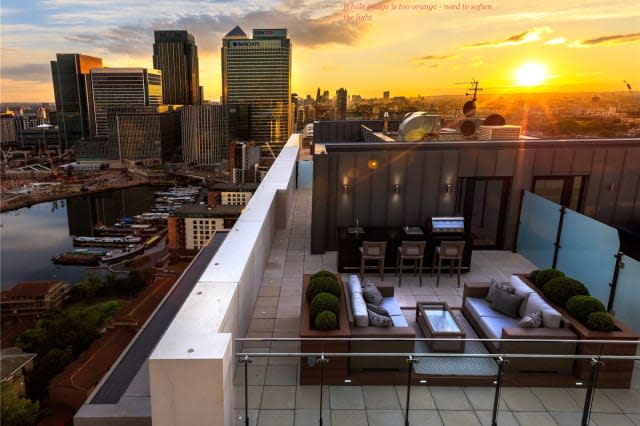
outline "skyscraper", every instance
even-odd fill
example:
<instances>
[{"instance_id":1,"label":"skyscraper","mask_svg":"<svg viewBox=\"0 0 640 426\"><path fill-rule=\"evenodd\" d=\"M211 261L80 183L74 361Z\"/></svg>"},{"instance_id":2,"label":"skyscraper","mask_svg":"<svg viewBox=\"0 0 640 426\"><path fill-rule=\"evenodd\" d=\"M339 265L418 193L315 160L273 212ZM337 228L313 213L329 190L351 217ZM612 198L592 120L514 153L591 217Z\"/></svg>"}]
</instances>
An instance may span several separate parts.
<instances>
[{"instance_id":1,"label":"skyscraper","mask_svg":"<svg viewBox=\"0 0 640 426\"><path fill-rule=\"evenodd\" d=\"M268 143L273 147L283 146L291 132L289 116L290 111L291 45L286 29L253 29L253 38L249 38L240 27L237 26L223 38L222 57L222 104L249 105L250 139L261 144Z\"/></svg>"},{"instance_id":2,"label":"skyscraper","mask_svg":"<svg viewBox=\"0 0 640 426\"><path fill-rule=\"evenodd\" d=\"M154 31L155 41L153 48L153 66L162 72L162 96L165 104L195 105L201 103L201 88L199 84L199 66L197 48L193 35L184 30L178 31L171 30L169 31Z\"/></svg>"},{"instance_id":3,"label":"skyscraper","mask_svg":"<svg viewBox=\"0 0 640 426\"><path fill-rule=\"evenodd\" d=\"M211 165L219 163L223 158L224 147L228 142L228 132L227 105L208 105L186 106L180 111L181 115L182 129L182 149L184 161L189 163L194 162L200 164L206 164Z\"/></svg>"},{"instance_id":4,"label":"skyscraper","mask_svg":"<svg viewBox=\"0 0 640 426\"><path fill-rule=\"evenodd\" d=\"M91 68L102 68L102 59L80 54L56 54L56 61L51 61L51 66L54 92L59 130L60 144L63 150L69 148L75 141L95 135L95 128L91 88L90 72Z\"/></svg>"},{"instance_id":5,"label":"skyscraper","mask_svg":"<svg viewBox=\"0 0 640 426\"><path fill-rule=\"evenodd\" d=\"M128 107L143 106L158 106L163 103L162 94L162 79L161 72L157 70L149 70L142 68L102 68L91 70L91 78L96 129L96 136L107 137L109 132L107 113L109 108L124 106Z\"/></svg>"},{"instance_id":6,"label":"skyscraper","mask_svg":"<svg viewBox=\"0 0 640 426\"><path fill-rule=\"evenodd\" d=\"M347 106L347 89L341 88L336 91L336 120L346 120Z\"/></svg>"}]
</instances>

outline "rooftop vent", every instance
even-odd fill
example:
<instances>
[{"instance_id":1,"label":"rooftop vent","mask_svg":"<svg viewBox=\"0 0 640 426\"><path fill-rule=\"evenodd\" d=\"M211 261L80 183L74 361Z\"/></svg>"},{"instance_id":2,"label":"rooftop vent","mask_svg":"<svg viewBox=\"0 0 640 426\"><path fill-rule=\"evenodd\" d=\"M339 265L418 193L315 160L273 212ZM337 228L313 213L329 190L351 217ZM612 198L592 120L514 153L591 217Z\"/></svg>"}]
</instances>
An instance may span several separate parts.
<instances>
[{"instance_id":1,"label":"rooftop vent","mask_svg":"<svg viewBox=\"0 0 640 426\"><path fill-rule=\"evenodd\" d=\"M405 116L398 129L398 141L405 141L409 142L430 140L436 138L439 134L443 124L442 116L438 115L429 114L425 112L413 112Z\"/></svg>"}]
</instances>

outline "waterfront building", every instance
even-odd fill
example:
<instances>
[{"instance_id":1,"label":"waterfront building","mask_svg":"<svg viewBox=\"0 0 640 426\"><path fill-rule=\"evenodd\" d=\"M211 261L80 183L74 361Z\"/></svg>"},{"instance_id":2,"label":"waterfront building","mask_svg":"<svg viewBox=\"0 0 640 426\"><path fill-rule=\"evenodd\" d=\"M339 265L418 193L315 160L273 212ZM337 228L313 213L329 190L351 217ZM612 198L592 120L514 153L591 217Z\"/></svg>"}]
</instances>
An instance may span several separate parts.
<instances>
[{"instance_id":1,"label":"waterfront building","mask_svg":"<svg viewBox=\"0 0 640 426\"><path fill-rule=\"evenodd\" d=\"M252 142L234 141L229 144L229 178L230 182L238 184L248 183L257 181L256 176L256 169L260 160L260 147Z\"/></svg>"},{"instance_id":2,"label":"waterfront building","mask_svg":"<svg viewBox=\"0 0 640 426\"><path fill-rule=\"evenodd\" d=\"M336 115L335 120L346 120L347 114L347 89L341 88L336 91Z\"/></svg>"},{"instance_id":3,"label":"waterfront building","mask_svg":"<svg viewBox=\"0 0 640 426\"><path fill-rule=\"evenodd\" d=\"M225 147L228 143L228 122L227 107L223 105L218 104L216 105L200 105L186 106L181 110L182 136L182 150L185 163L191 163L211 165L220 163L224 156Z\"/></svg>"},{"instance_id":4,"label":"waterfront building","mask_svg":"<svg viewBox=\"0 0 640 426\"><path fill-rule=\"evenodd\" d=\"M121 162L142 162L146 164L159 164L167 162L182 162L182 156L180 111L168 110L164 108L144 107L148 109L156 109L151 111L120 111L116 112L109 109L109 116L114 118L114 125L116 129L118 153Z\"/></svg>"},{"instance_id":5,"label":"waterfront building","mask_svg":"<svg viewBox=\"0 0 640 426\"><path fill-rule=\"evenodd\" d=\"M236 27L224 36L222 50L222 100L224 105L243 104L250 105L249 116L249 138L259 144L268 144L277 152L286 141L291 131L290 124L291 42L285 29L254 29L252 38L248 37L240 27Z\"/></svg>"},{"instance_id":6,"label":"waterfront building","mask_svg":"<svg viewBox=\"0 0 640 426\"><path fill-rule=\"evenodd\" d=\"M163 31L154 31L155 42L153 46L153 66L162 72L162 94L165 104L186 105L196 105L201 103L202 88L199 84L199 66L197 49L194 36L186 31L182 30L173 30Z\"/></svg>"},{"instance_id":7,"label":"waterfront building","mask_svg":"<svg viewBox=\"0 0 640 426\"><path fill-rule=\"evenodd\" d=\"M60 129L59 137L61 146L64 151L80 139L95 136L95 117L93 109L93 103L91 77L90 73L91 69L102 69L102 59L97 57L73 53L75 54L56 54L56 61L51 61L51 67L58 125Z\"/></svg>"},{"instance_id":8,"label":"waterfront building","mask_svg":"<svg viewBox=\"0 0 640 426\"><path fill-rule=\"evenodd\" d=\"M210 205L246 205L257 188L259 184L255 183L238 184L236 183L215 183L209 190L207 196L207 203Z\"/></svg>"},{"instance_id":9,"label":"waterfront building","mask_svg":"<svg viewBox=\"0 0 640 426\"><path fill-rule=\"evenodd\" d=\"M191 205L185 205L176 210L168 219L168 247L171 249L177 249L198 250L205 246L217 231L227 231L231 230L235 222L242 212L243 205L221 205L211 206L196 204Z\"/></svg>"},{"instance_id":10,"label":"waterfront building","mask_svg":"<svg viewBox=\"0 0 640 426\"><path fill-rule=\"evenodd\" d=\"M121 106L131 107L140 106L158 106L163 103L162 92L162 76L159 70L148 70L144 68L93 68L90 73L91 79L95 121L96 125L96 136L108 137L108 121L107 112L109 108Z\"/></svg>"},{"instance_id":11,"label":"waterfront building","mask_svg":"<svg viewBox=\"0 0 640 426\"><path fill-rule=\"evenodd\" d=\"M45 280L41 281L30 281L20 282L10 289L0 292L0 306L2 318L21 317L35 317L44 313L48 310L59 306L65 298L69 288L68 284L58 280Z\"/></svg>"},{"instance_id":12,"label":"waterfront building","mask_svg":"<svg viewBox=\"0 0 640 426\"><path fill-rule=\"evenodd\" d=\"M38 354L32 353L26 353L16 347L8 347L0 350L0 383L7 383L19 396L26 396L25 376L33 370L33 361Z\"/></svg>"},{"instance_id":13,"label":"waterfront building","mask_svg":"<svg viewBox=\"0 0 640 426\"><path fill-rule=\"evenodd\" d=\"M12 146L17 144L16 120L13 113L2 113L0 116L0 146L4 147L7 146Z\"/></svg>"}]
</instances>

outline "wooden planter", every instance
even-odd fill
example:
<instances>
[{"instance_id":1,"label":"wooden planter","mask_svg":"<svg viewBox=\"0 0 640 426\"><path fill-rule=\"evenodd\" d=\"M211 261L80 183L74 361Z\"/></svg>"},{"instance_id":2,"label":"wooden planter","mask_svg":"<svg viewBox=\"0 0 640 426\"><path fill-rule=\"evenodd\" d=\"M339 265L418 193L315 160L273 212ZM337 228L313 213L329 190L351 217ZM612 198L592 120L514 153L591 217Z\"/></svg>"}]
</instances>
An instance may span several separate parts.
<instances>
[{"instance_id":1,"label":"wooden planter","mask_svg":"<svg viewBox=\"0 0 640 426\"><path fill-rule=\"evenodd\" d=\"M616 330L608 332L590 330L583 324L572 316L563 308L558 306L546 298L544 294L524 275L518 276L532 288L537 290L538 294L559 312L560 312L569 324L571 329L577 334L580 341L584 339L585 343L578 343L576 355L611 355L632 356L636 354L637 345L629 344L618 344L612 343L608 344L586 343L590 340L638 340L640 337L629 328L615 318ZM599 368L597 386L605 388L630 388L634 365L634 360L605 360L604 365ZM585 382L589 379L591 371L591 364L589 359L576 359L574 365L574 375Z\"/></svg>"},{"instance_id":2,"label":"wooden planter","mask_svg":"<svg viewBox=\"0 0 640 426\"><path fill-rule=\"evenodd\" d=\"M315 330L311 329L310 318L310 305L305 299L306 290L310 282L312 275L306 273L303 277L300 318L300 338L304 339L323 338L350 338L350 332L344 294L340 296L339 329L326 331ZM344 383L344 379L349 378L348 363L348 357L334 357L324 366L324 384L337 384ZM340 341L312 341L308 340L300 342L300 352L349 353L349 344L348 340ZM320 385L320 364L316 362L314 366L309 365L307 357L302 357L300 361L300 385ZM338 281L341 282L341 278L338 274Z\"/></svg>"}]
</instances>

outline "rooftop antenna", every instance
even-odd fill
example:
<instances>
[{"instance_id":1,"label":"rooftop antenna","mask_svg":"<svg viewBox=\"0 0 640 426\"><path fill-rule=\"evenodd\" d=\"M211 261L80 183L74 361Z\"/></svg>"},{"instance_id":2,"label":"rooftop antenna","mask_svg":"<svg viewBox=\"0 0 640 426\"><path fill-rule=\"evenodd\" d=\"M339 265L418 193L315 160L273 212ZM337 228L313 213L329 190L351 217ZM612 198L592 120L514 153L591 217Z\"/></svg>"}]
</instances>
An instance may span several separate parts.
<instances>
[{"instance_id":1,"label":"rooftop antenna","mask_svg":"<svg viewBox=\"0 0 640 426\"><path fill-rule=\"evenodd\" d=\"M627 88L629 93L632 100L634 99L633 92L633 90L630 84L630 83L625 80L623 80L624 83ZM637 108L636 115L640 116L640 102L637 103Z\"/></svg>"},{"instance_id":2,"label":"rooftop antenna","mask_svg":"<svg viewBox=\"0 0 640 426\"><path fill-rule=\"evenodd\" d=\"M480 82L473 78L471 82L466 82L454 83L457 84L470 84L469 91L465 93L465 96L473 95L472 100L466 102L463 107L463 112L464 116L469 117L474 116L477 108L476 104L477 98L477 92L484 90L478 87Z\"/></svg>"}]
</instances>

